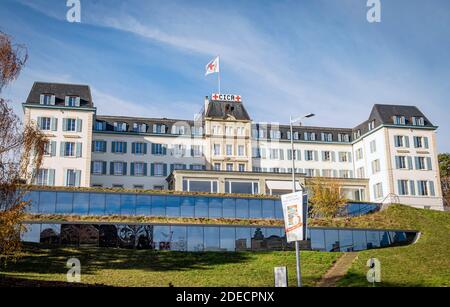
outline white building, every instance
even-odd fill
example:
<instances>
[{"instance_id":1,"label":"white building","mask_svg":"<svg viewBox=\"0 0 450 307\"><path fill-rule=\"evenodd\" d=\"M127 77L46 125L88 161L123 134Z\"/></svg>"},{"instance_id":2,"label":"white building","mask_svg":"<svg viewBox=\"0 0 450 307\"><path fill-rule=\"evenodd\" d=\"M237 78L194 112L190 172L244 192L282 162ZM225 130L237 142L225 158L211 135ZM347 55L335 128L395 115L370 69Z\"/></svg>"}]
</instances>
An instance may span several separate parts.
<instances>
[{"instance_id":1,"label":"white building","mask_svg":"<svg viewBox=\"0 0 450 307\"><path fill-rule=\"evenodd\" d=\"M50 140L43 167L36 181L40 185L62 186L107 187L134 189L164 189L173 188L193 191L226 192L268 193L273 189L290 190L289 181L293 157L298 178L322 177L339 179L348 188L350 198L384 203L398 202L421 208L442 210L443 206L436 147L436 128L417 107L393 105L375 105L368 119L354 128L294 127L294 155L291 150L289 126L276 124L253 123L242 102L240 96L215 94L205 99L204 110L196 120L179 120L173 119L107 116L97 115L88 86L36 82L24 104L25 120L36 122ZM282 179L278 183L272 180L275 174ZM173 184L174 177L183 183ZM271 181L260 181L267 176Z\"/></svg>"}]
</instances>

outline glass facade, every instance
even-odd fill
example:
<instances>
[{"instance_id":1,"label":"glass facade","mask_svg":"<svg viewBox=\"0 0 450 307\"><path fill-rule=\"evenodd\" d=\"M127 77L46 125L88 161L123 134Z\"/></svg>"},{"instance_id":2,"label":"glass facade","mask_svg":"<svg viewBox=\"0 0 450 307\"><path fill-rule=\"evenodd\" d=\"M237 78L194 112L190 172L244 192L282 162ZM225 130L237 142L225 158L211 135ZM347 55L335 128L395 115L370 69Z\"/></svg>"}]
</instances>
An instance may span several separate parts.
<instances>
[{"instance_id":1,"label":"glass facade","mask_svg":"<svg viewBox=\"0 0 450 307\"><path fill-rule=\"evenodd\" d=\"M140 224L136 225L118 224L68 224L31 224L25 225L28 231L21 234L22 241L58 246L81 246L86 245L104 247L110 247L199 252L204 251L246 251L293 250L293 245L287 243L283 227L260 227L209 225L162 225ZM374 248L397 246L411 244L416 238L416 232L352 229L311 228L307 231L311 250L333 252L359 251Z\"/></svg>"}]
</instances>

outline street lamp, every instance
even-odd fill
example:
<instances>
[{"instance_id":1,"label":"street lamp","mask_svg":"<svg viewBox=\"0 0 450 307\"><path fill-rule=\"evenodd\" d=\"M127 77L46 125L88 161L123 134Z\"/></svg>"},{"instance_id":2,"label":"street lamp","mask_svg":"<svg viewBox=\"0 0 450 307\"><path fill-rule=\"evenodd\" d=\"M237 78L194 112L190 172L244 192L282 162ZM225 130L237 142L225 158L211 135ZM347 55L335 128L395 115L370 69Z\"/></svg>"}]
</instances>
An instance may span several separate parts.
<instances>
[{"instance_id":1,"label":"street lamp","mask_svg":"<svg viewBox=\"0 0 450 307\"><path fill-rule=\"evenodd\" d=\"M296 192L295 171L295 157L293 131L293 125L298 122L300 127L302 124L302 120L313 117L316 115L312 113L309 113L309 114L295 118L290 117L290 131L291 147L292 169L292 192L294 193ZM297 276L297 283L298 287L301 287L301 278L300 259L300 255L299 242L295 241L296 256ZM305 213L306 215L307 217L307 213Z\"/></svg>"}]
</instances>

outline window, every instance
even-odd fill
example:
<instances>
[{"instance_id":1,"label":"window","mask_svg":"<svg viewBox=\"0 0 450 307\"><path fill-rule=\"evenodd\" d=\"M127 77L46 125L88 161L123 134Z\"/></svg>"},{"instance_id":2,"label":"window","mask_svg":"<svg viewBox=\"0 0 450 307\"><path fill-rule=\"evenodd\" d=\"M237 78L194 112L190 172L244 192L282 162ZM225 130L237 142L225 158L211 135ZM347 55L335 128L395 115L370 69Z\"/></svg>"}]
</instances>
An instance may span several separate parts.
<instances>
[{"instance_id":1,"label":"window","mask_svg":"<svg viewBox=\"0 0 450 307\"><path fill-rule=\"evenodd\" d=\"M258 194L259 192L259 183L257 182L249 182L229 181L225 181L225 193L238 194Z\"/></svg>"},{"instance_id":2,"label":"window","mask_svg":"<svg viewBox=\"0 0 450 307\"><path fill-rule=\"evenodd\" d=\"M100 161L93 161L92 164L92 174L97 175L107 174L106 173L106 162Z\"/></svg>"},{"instance_id":3,"label":"window","mask_svg":"<svg viewBox=\"0 0 450 307\"><path fill-rule=\"evenodd\" d=\"M44 94L40 96L40 104L45 105L54 105L55 103L55 96L50 94Z\"/></svg>"},{"instance_id":4,"label":"window","mask_svg":"<svg viewBox=\"0 0 450 307\"><path fill-rule=\"evenodd\" d=\"M192 135L197 136L202 136L203 134L203 127L199 127L196 126L192 127Z\"/></svg>"},{"instance_id":5,"label":"window","mask_svg":"<svg viewBox=\"0 0 450 307\"><path fill-rule=\"evenodd\" d=\"M144 185L133 185L133 188L136 190L144 190Z\"/></svg>"},{"instance_id":6,"label":"window","mask_svg":"<svg viewBox=\"0 0 450 307\"><path fill-rule=\"evenodd\" d=\"M376 140L374 140L370 142L370 151L371 153L375 153L377 149L375 148L377 148L376 145Z\"/></svg>"},{"instance_id":7,"label":"window","mask_svg":"<svg viewBox=\"0 0 450 307\"><path fill-rule=\"evenodd\" d=\"M147 174L147 164L142 162L131 163L131 175L134 176L146 176Z\"/></svg>"},{"instance_id":8,"label":"window","mask_svg":"<svg viewBox=\"0 0 450 307\"><path fill-rule=\"evenodd\" d=\"M332 142L333 140L332 133L321 133L321 140L324 142Z\"/></svg>"},{"instance_id":9,"label":"window","mask_svg":"<svg viewBox=\"0 0 450 307\"><path fill-rule=\"evenodd\" d=\"M245 172L245 164L239 164L239 172Z\"/></svg>"},{"instance_id":10,"label":"window","mask_svg":"<svg viewBox=\"0 0 450 307\"><path fill-rule=\"evenodd\" d=\"M323 169L322 172L322 176L325 177L333 177L333 170L329 169Z\"/></svg>"},{"instance_id":11,"label":"window","mask_svg":"<svg viewBox=\"0 0 450 307\"><path fill-rule=\"evenodd\" d=\"M51 118L45 117L40 117L38 120L38 125L41 130L46 131L50 131L51 129Z\"/></svg>"},{"instance_id":12,"label":"window","mask_svg":"<svg viewBox=\"0 0 450 307\"><path fill-rule=\"evenodd\" d=\"M243 157L241 156L245 156L245 146L243 145L239 145L238 148L238 156Z\"/></svg>"},{"instance_id":13,"label":"window","mask_svg":"<svg viewBox=\"0 0 450 307\"><path fill-rule=\"evenodd\" d=\"M365 174L364 167L361 167L357 169L357 178L365 178Z\"/></svg>"},{"instance_id":14,"label":"window","mask_svg":"<svg viewBox=\"0 0 450 307\"><path fill-rule=\"evenodd\" d=\"M166 164L160 163L154 163L153 165L153 169L152 176L161 177L163 177L167 175L167 168Z\"/></svg>"},{"instance_id":15,"label":"window","mask_svg":"<svg viewBox=\"0 0 450 307\"><path fill-rule=\"evenodd\" d=\"M353 133L354 137L355 140L361 137L361 130L358 130Z\"/></svg>"},{"instance_id":16,"label":"window","mask_svg":"<svg viewBox=\"0 0 450 307\"><path fill-rule=\"evenodd\" d=\"M339 133L338 136L338 141L341 142L350 142L350 136L349 134Z\"/></svg>"},{"instance_id":17,"label":"window","mask_svg":"<svg viewBox=\"0 0 450 307\"><path fill-rule=\"evenodd\" d=\"M370 131L374 129L375 127L375 120L373 120L369 122L368 125L368 130Z\"/></svg>"},{"instance_id":18,"label":"window","mask_svg":"<svg viewBox=\"0 0 450 307\"><path fill-rule=\"evenodd\" d=\"M380 172L380 160L377 159L377 160L372 161L371 165L372 167L372 174L376 174L376 173Z\"/></svg>"},{"instance_id":19,"label":"window","mask_svg":"<svg viewBox=\"0 0 450 307\"><path fill-rule=\"evenodd\" d=\"M157 191L161 191L164 190L164 186L160 185L154 185L153 188L153 190Z\"/></svg>"},{"instance_id":20,"label":"window","mask_svg":"<svg viewBox=\"0 0 450 307\"><path fill-rule=\"evenodd\" d=\"M409 137L407 136L396 136L395 135L394 140L395 147L409 147Z\"/></svg>"},{"instance_id":21,"label":"window","mask_svg":"<svg viewBox=\"0 0 450 307\"><path fill-rule=\"evenodd\" d=\"M315 175L315 170L313 169L305 169L305 175L308 177L314 177Z\"/></svg>"},{"instance_id":22,"label":"window","mask_svg":"<svg viewBox=\"0 0 450 307\"><path fill-rule=\"evenodd\" d=\"M280 153L279 149L270 149L270 159L276 160L280 159L280 157L279 153Z\"/></svg>"},{"instance_id":23,"label":"window","mask_svg":"<svg viewBox=\"0 0 450 307\"><path fill-rule=\"evenodd\" d=\"M201 164L192 164L190 168L192 169L190 170L200 171L204 169L204 166Z\"/></svg>"},{"instance_id":24,"label":"window","mask_svg":"<svg viewBox=\"0 0 450 307\"><path fill-rule=\"evenodd\" d=\"M314 159L314 152L311 150L306 150L305 153L305 160L308 161L313 161Z\"/></svg>"},{"instance_id":25,"label":"window","mask_svg":"<svg viewBox=\"0 0 450 307\"><path fill-rule=\"evenodd\" d=\"M374 196L377 200L378 199L383 197L383 188L382 183L378 183L373 186L374 192Z\"/></svg>"},{"instance_id":26,"label":"window","mask_svg":"<svg viewBox=\"0 0 450 307\"><path fill-rule=\"evenodd\" d=\"M186 134L186 131L185 126L181 125L173 125L172 128L172 134L177 135L182 135Z\"/></svg>"},{"instance_id":27,"label":"window","mask_svg":"<svg viewBox=\"0 0 450 307\"><path fill-rule=\"evenodd\" d=\"M351 162L351 154L347 152L339 152L339 162Z\"/></svg>"},{"instance_id":28,"label":"window","mask_svg":"<svg viewBox=\"0 0 450 307\"><path fill-rule=\"evenodd\" d=\"M153 133L156 134L166 134L166 125L160 124L153 124Z\"/></svg>"},{"instance_id":29,"label":"window","mask_svg":"<svg viewBox=\"0 0 450 307\"><path fill-rule=\"evenodd\" d=\"M213 171L220 171L221 169L221 164L219 163L214 163L213 169L215 170Z\"/></svg>"},{"instance_id":30,"label":"window","mask_svg":"<svg viewBox=\"0 0 450 307\"><path fill-rule=\"evenodd\" d=\"M226 166L226 170L229 171L233 171L233 164L229 163L227 163Z\"/></svg>"},{"instance_id":31,"label":"window","mask_svg":"<svg viewBox=\"0 0 450 307\"><path fill-rule=\"evenodd\" d=\"M294 140L299 140L299 132L295 131L293 132L294 138ZM291 139L291 132L289 131L287 131L287 139L291 140L289 139Z\"/></svg>"},{"instance_id":32,"label":"window","mask_svg":"<svg viewBox=\"0 0 450 307\"><path fill-rule=\"evenodd\" d=\"M114 184L113 183L112 188L117 189L123 189L124 188L123 184Z\"/></svg>"},{"instance_id":33,"label":"window","mask_svg":"<svg viewBox=\"0 0 450 307\"><path fill-rule=\"evenodd\" d=\"M229 126L226 126L225 129L225 134L228 136L232 136L233 134L233 128Z\"/></svg>"},{"instance_id":34,"label":"window","mask_svg":"<svg viewBox=\"0 0 450 307\"><path fill-rule=\"evenodd\" d=\"M220 144L214 144L213 147L213 153L215 156L219 156L221 154L220 151Z\"/></svg>"},{"instance_id":35,"label":"window","mask_svg":"<svg viewBox=\"0 0 450 307\"><path fill-rule=\"evenodd\" d=\"M427 181L420 180L419 182L418 180L418 190L419 196L428 196L428 188Z\"/></svg>"},{"instance_id":36,"label":"window","mask_svg":"<svg viewBox=\"0 0 450 307\"><path fill-rule=\"evenodd\" d=\"M346 170L340 170L339 173L339 177L342 178L352 178L352 171Z\"/></svg>"},{"instance_id":37,"label":"window","mask_svg":"<svg viewBox=\"0 0 450 307\"><path fill-rule=\"evenodd\" d=\"M415 162L417 171L418 170L424 170L426 169L425 158L426 157L415 157Z\"/></svg>"},{"instance_id":38,"label":"window","mask_svg":"<svg viewBox=\"0 0 450 307\"><path fill-rule=\"evenodd\" d=\"M407 167L406 157L404 156L397 156L395 157L396 161L396 168L399 169L406 169Z\"/></svg>"},{"instance_id":39,"label":"window","mask_svg":"<svg viewBox=\"0 0 450 307\"><path fill-rule=\"evenodd\" d=\"M322 159L324 162L328 162L331 161L331 152L329 151L323 151L322 154Z\"/></svg>"},{"instance_id":40,"label":"window","mask_svg":"<svg viewBox=\"0 0 450 307\"><path fill-rule=\"evenodd\" d=\"M106 141L98 140L94 140L93 143L93 152L98 153L105 153L106 151L106 145L107 147Z\"/></svg>"},{"instance_id":41,"label":"window","mask_svg":"<svg viewBox=\"0 0 450 307\"><path fill-rule=\"evenodd\" d=\"M405 116L396 115L398 116L393 116L393 123L396 125L404 125L406 124L406 120Z\"/></svg>"},{"instance_id":42,"label":"window","mask_svg":"<svg viewBox=\"0 0 450 307\"><path fill-rule=\"evenodd\" d=\"M132 143L132 153L138 155L143 155L147 154L147 144L145 143Z\"/></svg>"},{"instance_id":43,"label":"window","mask_svg":"<svg viewBox=\"0 0 450 307\"><path fill-rule=\"evenodd\" d=\"M202 155L202 147L199 145L192 145L191 148L191 155L194 157L201 157Z\"/></svg>"},{"instance_id":44,"label":"window","mask_svg":"<svg viewBox=\"0 0 450 307\"><path fill-rule=\"evenodd\" d=\"M53 186L54 184L54 170L44 169L40 169L36 176L35 180L35 184L41 186Z\"/></svg>"},{"instance_id":45,"label":"window","mask_svg":"<svg viewBox=\"0 0 450 307\"><path fill-rule=\"evenodd\" d=\"M74 157L75 155L75 149L76 143L72 142L63 142L64 146L63 147L63 156L66 157Z\"/></svg>"},{"instance_id":46,"label":"window","mask_svg":"<svg viewBox=\"0 0 450 307\"><path fill-rule=\"evenodd\" d=\"M105 131L106 129L106 122L102 121L96 121L95 124L95 130L98 131Z\"/></svg>"},{"instance_id":47,"label":"window","mask_svg":"<svg viewBox=\"0 0 450 307\"><path fill-rule=\"evenodd\" d=\"M127 143L125 142L112 142L112 148L111 152L114 153L119 153L123 154L127 153Z\"/></svg>"},{"instance_id":48,"label":"window","mask_svg":"<svg viewBox=\"0 0 450 307\"><path fill-rule=\"evenodd\" d=\"M245 135L245 131L244 127L237 127L236 130L238 136L243 136Z\"/></svg>"},{"instance_id":49,"label":"window","mask_svg":"<svg viewBox=\"0 0 450 307\"><path fill-rule=\"evenodd\" d=\"M304 135L304 139L307 141L315 141L316 139L316 133L312 132L305 132Z\"/></svg>"},{"instance_id":50,"label":"window","mask_svg":"<svg viewBox=\"0 0 450 307\"><path fill-rule=\"evenodd\" d=\"M80 105L80 97L74 96L67 96L65 99L65 106L72 107L79 107Z\"/></svg>"},{"instance_id":51,"label":"window","mask_svg":"<svg viewBox=\"0 0 450 307\"><path fill-rule=\"evenodd\" d=\"M216 125L212 127L212 134L215 135L220 135L221 133L221 127Z\"/></svg>"},{"instance_id":52,"label":"window","mask_svg":"<svg viewBox=\"0 0 450 307\"><path fill-rule=\"evenodd\" d=\"M66 170L65 186L72 187L79 187L80 185L80 179L81 171L70 169Z\"/></svg>"},{"instance_id":53,"label":"window","mask_svg":"<svg viewBox=\"0 0 450 307\"><path fill-rule=\"evenodd\" d=\"M402 196L408 195L408 180L398 180L398 194Z\"/></svg>"},{"instance_id":54,"label":"window","mask_svg":"<svg viewBox=\"0 0 450 307\"><path fill-rule=\"evenodd\" d=\"M119 132L126 132L127 130L127 124L122 122L115 122L113 123L114 131Z\"/></svg>"},{"instance_id":55,"label":"window","mask_svg":"<svg viewBox=\"0 0 450 307\"><path fill-rule=\"evenodd\" d=\"M127 163L123 162L111 162L111 170L110 174L116 176L126 176L127 172Z\"/></svg>"},{"instance_id":56,"label":"window","mask_svg":"<svg viewBox=\"0 0 450 307\"><path fill-rule=\"evenodd\" d=\"M357 161L363 159L363 150L362 148L358 148L356 151L356 159Z\"/></svg>"},{"instance_id":57,"label":"window","mask_svg":"<svg viewBox=\"0 0 450 307\"><path fill-rule=\"evenodd\" d=\"M422 117L412 117L412 124L416 126L424 126L425 124L424 118Z\"/></svg>"},{"instance_id":58,"label":"window","mask_svg":"<svg viewBox=\"0 0 450 307\"><path fill-rule=\"evenodd\" d=\"M270 138L273 139L281 139L281 132L277 130L270 130Z\"/></svg>"},{"instance_id":59,"label":"window","mask_svg":"<svg viewBox=\"0 0 450 307\"><path fill-rule=\"evenodd\" d=\"M166 155L167 153L167 146L162 144L157 144L153 143L152 146L152 154L155 155Z\"/></svg>"},{"instance_id":60,"label":"window","mask_svg":"<svg viewBox=\"0 0 450 307\"><path fill-rule=\"evenodd\" d=\"M56 141L49 141L44 144L44 155L47 156L56 156L56 148L57 144Z\"/></svg>"},{"instance_id":61,"label":"window","mask_svg":"<svg viewBox=\"0 0 450 307\"><path fill-rule=\"evenodd\" d=\"M75 132L77 127L76 126L77 121L76 119L68 118L69 119L64 119L63 128L64 130L62 131Z\"/></svg>"},{"instance_id":62,"label":"window","mask_svg":"<svg viewBox=\"0 0 450 307\"><path fill-rule=\"evenodd\" d=\"M228 144L226 146L226 155L228 156L232 156L233 154L233 146Z\"/></svg>"},{"instance_id":63,"label":"window","mask_svg":"<svg viewBox=\"0 0 450 307\"><path fill-rule=\"evenodd\" d=\"M133 132L140 133L146 133L147 131L147 125L142 123L134 123L133 126Z\"/></svg>"}]
</instances>

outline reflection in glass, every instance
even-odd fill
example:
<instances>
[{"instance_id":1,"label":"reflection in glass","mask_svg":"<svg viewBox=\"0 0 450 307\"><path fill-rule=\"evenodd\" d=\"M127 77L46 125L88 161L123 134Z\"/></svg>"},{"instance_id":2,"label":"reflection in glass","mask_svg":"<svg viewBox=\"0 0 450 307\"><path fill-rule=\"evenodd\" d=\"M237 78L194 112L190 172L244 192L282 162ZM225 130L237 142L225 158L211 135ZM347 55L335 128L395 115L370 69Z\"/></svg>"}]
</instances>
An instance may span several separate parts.
<instances>
[{"instance_id":1,"label":"reflection in glass","mask_svg":"<svg viewBox=\"0 0 450 307\"><path fill-rule=\"evenodd\" d=\"M136 231L138 226L134 225L117 225L117 230L118 244L120 248L129 248L131 249L135 247L136 239Z\"/></svg>"},{"instance_id":2,"label":"reflection in glass","mask_svg":"<svg viewBox=\"0 0 450 307\"><path fill-rule=\"evenodd\" d=\"M40 192L40 194L39 213L50 214L54 214L56 209L56 193L52 192Z\"/></svg>"},{"instance_id":3,"label":"reflection in glass","mask_svg":"<svg viewBox=\"0 0 450 307\"><path fill-rule=\"evenodd\" d=\"M324 230L322 229L308 229L310 230L311 246L312 250L322 251L326 251L325 241L325 237Z\"/></svg>"},{"instance_id":4,"label":"reflection in glass","mask_svg":"<svg viewBox=\"0 0 450 307\"><path fill-rule=\"evenodd\" d=\"M265 237L265 248L269 250L282 250L283 248L283 242L281 234L281 229L279 228L266 228Z\"/></svg>"},{"instance_id":5,"label":"reflection in glass","mask_svg":"<svg viewBox=\"0 0 450 307\"><path fill-rule=\"evenodd\" d=\"M105 211L106 215L120 215L120 204L121 200L120 198L120 194L106 194L105 203L106 204L105 209L106 207Z\"/></svg>"},{"instance_id":6,"label":"reflection in glass","mask_svg":"<svg viewBox=\"0 0 450 307\"><path fill-rule=\"evenodd\" d=\"M195 198L195 217L208 217L208 199L203 197L199 198Z\"/></svg>"},{"instance_id":7,"label":"reflection in glass","mask_svg":"<svg viewBox=\"0 0 450 307\"><path fill-rule=\"evenodd\" d=\"M339 234L340 250L342 252L349 252L353 251L353 238L352 231L350 230L339 230Z\"/></svg>"},{"instance_id":8,"label":"reflection in glass","mask_svg":"<svg viewBox=\"0 0 450 307\"><path fill-rule=\"evenodd\" d=\"M380 242L379 231L368 231L366 232L367 240L367 249L375 248L380 247Z\"/></svg>"},{"instance_id":9,"label":"reflection in glass","mask_svg":"<svg viewBox=\"0 0 450 307\"><path fill-rule=\"evenodd\" d=\"M181 217L195 217L195 198L191 197L182 197L181 200Z\"/></svg>"},{"instance_id":10,"label":"reflection in glass","mask_svg":"<svg viewBox=\"0 0 450 307\"><path fill-rule=\"evenodd\" d=\"M272 200L262 200L262 218L267 219L275 219L275 202Z\"/></svg>"},{"instance_id":11,"label":"reflection in glass","mask_svg":"<svg viewBox=\"0 0 450 307\"><path fill-rule=\"evenodd\" d=\"M325 230L325 239L326 251L331 252L338 252L340 249L339 238L338 234L338 230L333 229L331 230Z\"/></svg>"},{"instance_id":12,"label":"reflection in glass","mask_svg":"<svg viewBox=\"0 0 450 307\"><path fill-rule=\"evenodd\" d=\"M235 218L236 216L236 210L235 199L228 198L224 198L222 202L223 204L223 217L226 218Z\"/></svg>"},{"instance_id":13,"label":"reflection in glass","mask_svg":"<svg viewBox=\"0 0 450 307\"><path fill-rule=\"evenodd\" d=\"M136 248L139 249L154 249L153 237L154 231L154 226L150 225L137 225L136 228Z\"/></svg>"},{"instance_id":14,"label":"reflection in glass","mask_svg":"<svg viewBox=\"0 0 450 307\"><path fill-rule=\"evenodd\" d=\"M236 227L220 227L220 249L223 251L235 251L235 240L236 242L235 235L236 235L235 231Z\"/></svg>"},{"instance_id":15,"label":"reflection in glass","mask_svg":"<svg viewBox=\"0 0 450 307\"><path fill-rule=\"evenodd\" d=\"M262 218L262 213L261 200L253 199L252 198L249 202L249 210L250 218L253 219L258 219Z\"/></svg>"},{"instance_id":16,"label":"reflection in glass","mask_svg":"<svg viewBox=\"0 0 450 307\"><path fill-rule=\"evenodd\" d=\"M357 230L353 231L353 237L354 251L366 250L367 248L366 231L362 230Z\"/></svg>"},{"instance_id":17,"label":"reflection in glass","mask_svg":"<svg viewBox=\"0 0 450 307\"><path fill-rule=\"evenodd\" d=\"M168 196L166 198L166 215L169 217L179 217L181 208L180 207L180 197Z\"/></svg>"},{"instance_id":18,"label":"reflection in glass","mask_svg":"<svg viewBox=\"0 0 450 307\"><path fill-rule=\"evenodd\" d=\"M136 215L141 216L150 216L151 214L151 196L149 195L137 195L136 200Z\"/></svg>"},{"instance_id":19,"label":"reflection in glass","mask_svg":"<svg viewBox=\"0 0 450 307\"><path fill-rule=\"evenodd\" d=\"M380 232L380 245L381 247L385 247L390 245L392 244L394 240L393 241L393 236L391 238L391 233L387 231L382 231L384 232ZM392 233L393 234L394 236L394 233Z\"/></svg>"},{"instance_id":20,"label":"reflection in glass","mask_svg":"<svg viewBox=\"0 0 450 307\"><path fill-rule=\"evenodd\" d=\"M53 245L59 245L60 241L61 225L57 224L42 224L40 238L40 243L44 244Z\"/></svg>"},{"instance_id":21,"label":"reflection in glass","mask_svg":"<svg viewBox=\"0 0 450 307\"><path fill-rule=\"evenodd\" d=\"M265 238L265 229L261 228L262 227L258 227L256 228L251 228L251 232L252 236L251 241L251 246L252 250L264 250L266 249Z\"/></svg>"},{"instance_id":22,"label":"reflection in glass","mask_svg":"<svg viewBox=\"0 0 450 307\"><path fill-rule=\"evenodd\" d=\"M36 243L40 243L40 238L41 224L29 224L24 226L27 228L23 231L21 233L21 240L24 242Z\"/></svg>"},{"instance_id":23,"label":"reflection in glass","mask_svg":"<svg viewBox=\"0 0 450 307\"><path fill-rule=\"evenodd\" d=\"M56 213L59 214L70 214L72 213L73 193L65 192L58 192L57 194L56 209Z\"/></svg>"},{"instance_id":24,"label":"reflection in glass","mask_svg":"<svg viewBox=\"0 0 450 307\"><path fill-rule=\"evenodd\" d=\"M23 201L25 202L29 202L29 204L26 208L26 212L29 213L39 213L39 192L35 191L29 191L31 192L26 192L23 196Z\"/></svg>"},{"instance_id":25,"label":"reflection in glass","mask_svg":"<svg viewBox=\"0 0 450 307\"><path fill-rule=\"evenodd\" d=\"M90 224L92 225L79 225L79 239L80 245L84 245L97 246L99 245L99 227L98 225L94 225Z\"/></svg>"},{"instance_id":26,"label":"reflection in glass","mask_svg":"<svg viewBox=\"0 0 450 307\"><path fill-rule=\"evenodd\" d=\"M118 234L117 227L114 225L100 225L99 230L99 246L102 247L117 247L118 241Z\"/></svg>"},{"instance_id":27,"label":"reflection in glass","mask_svg":"<svg viewBox=\"0 0 450 307\"><path fill-rule=\"evenodd\" d=\"M172 238L171 250L176 251L187 251L187 227L185 226L172 226L171 229L173 237Z\"/></svg>"},{"instance_id":28,"label":"reflection in glass","mask_svg":"<svg viewBox=\"0 0 450 307\"><path fill-rule=\"evenodd\" d=\"M79 225L74 225L66 224L61 226L61 244L63 245L67 245L78 246L79 244Z\"/></svg>"},{"instance_id":29,"label":"reflection in glass","mask_svg":"<svg viewBox=\"0 0 450 307\"><path fill-rule=\"evenodd\" d=\"M97 193L91 193L90 196L90 200L89 215L104 215L105 213L105 194Z\"/></svg>"},{"instance_id":30,"label":"reflection in glass","mask_svg":"<svg viewBox=\"0 0 450 307\"><path fill-rule=\"evenodd\" d=\"M73 214L78 215L87 215L89 212L89 193L74 193L73 206Z\"/></svg>"},{"instance_id":31,"label":"reflection in glass","mask_svg":"<svg viewBox=\"0 0 450 307\"><path fill-rule=\"evenodd\" d=\"M203 227L194 226L190 226L189 228L188 226L188 251L203 251L204 249L203 231Z\"/></svg>"},{"instance_id":32,"label":"reflection in glass","mask_svg":"<svg viewBox=\"0 0 450 307\"><path fill-rule=\"evenodd\" d=\"M236 236L235 245L236 251L246 251L251 249L251 229L246 227L236 227Z\"/></svg>"},{"instance_id":33,"label":"reflection in glass","mask_svg":"<svg viewBox=\"0 0 450 307\"><path fill-rule=\"evenodd\" d=\"M249 210L248 199L236 199L236 218L240 218L245 219L249 218Z\"/></svg>"},{"instance_id":34,"label":"reflection in glass","mask_svg":"<svg viewBox=\"0 0 450 307\"><path fill-rule=\"evenodd\" d=\"M154 216L165 217L166 215L166 197L164 196L152 196L152 215Z\"/></svg>"},{"instance_id":35,"label":"reflection in glass","mask_svg":"<svg viewBox=\"0 0 450 307\"><path fill-rule=\"evenodd\" d=\"M274 201L275 213L275 218L278 219L283 219L283 213L281 201L277 200Z\"/></svg>"},{"instance_id":36,"label":"reflection in glass","mask_svg":"<svg viewBox=\"0 0 450 307\"><path fill-rule=\"evenodd\" d=\"M204 227L204 250L207 251L219 251L220 249L220 228L218 227L211 227L207 226L209 227Z\"/></svg>"},{"instance_id":37,"label":"reflection in glass","mask_svg":"<svg viewBox=\"0 0 450 307\"><path fill-rule=\"evenodd\" d=\"M209 218L220 218L223 216L222 205L222 199L220 198L210 198L209 201Z\"/></svg>"},{"instance_id":38,"label":"reflection in glass","mask_svg":"<svg viewBox=\"0 0 450 307\"><path fill-rule=\"evenodd\" d=\"M154 242L155 249L160 250L170 250L171 248L172 234L170 227L171 226L154 226L153 240Z\"/></svg>"},{"instance_id":39,"label":"reflection in glass","mask_svg":"<svg viewBox=\"0 0 450 307\"><path fill-rule=\"evenodd\" d=\"M121 215L126 215L131 216L136 214L136 196L131 194L122 194L121 197Z\"/></svg>"}]
</instances>

